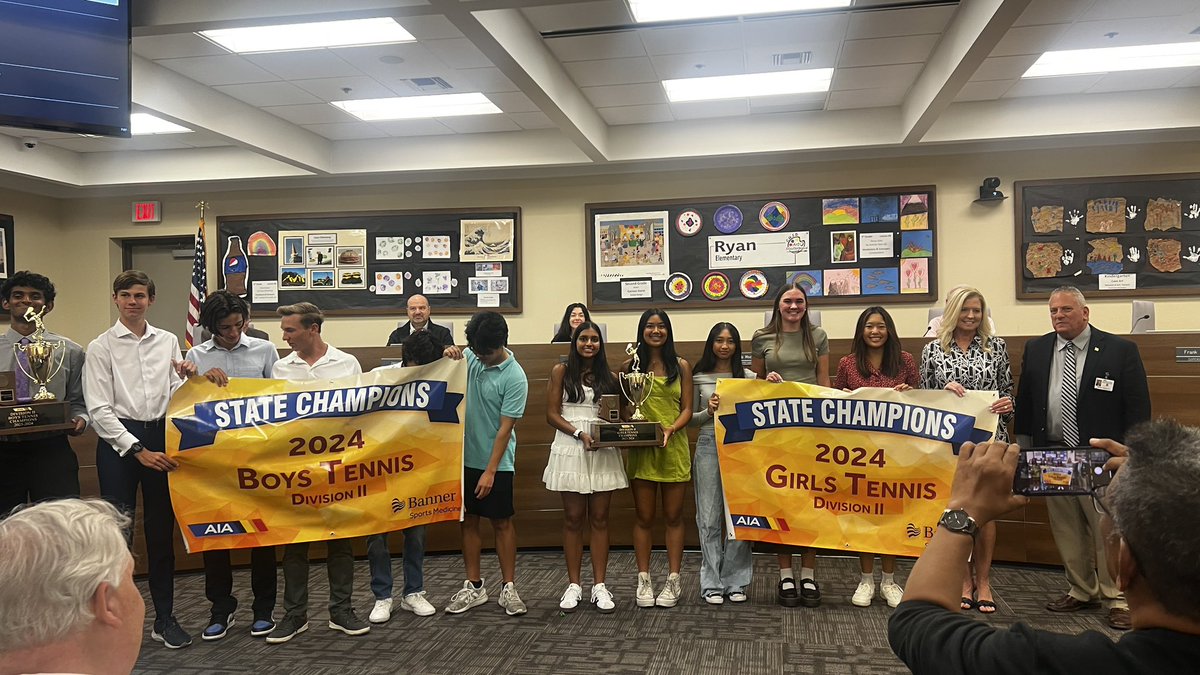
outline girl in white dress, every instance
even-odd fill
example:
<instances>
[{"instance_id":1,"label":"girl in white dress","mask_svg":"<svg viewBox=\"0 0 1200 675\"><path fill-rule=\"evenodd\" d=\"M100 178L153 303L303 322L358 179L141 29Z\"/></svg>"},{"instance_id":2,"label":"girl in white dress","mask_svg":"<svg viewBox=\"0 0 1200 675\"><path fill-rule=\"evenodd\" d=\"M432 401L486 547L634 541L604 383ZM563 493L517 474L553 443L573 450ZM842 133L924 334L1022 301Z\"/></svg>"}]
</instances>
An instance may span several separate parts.
<instances>
[{"instance_id":1,"label":"girl in white dress","mask_svg":"<svg viewBox=\"0 0 1200 675\"><path fill-rule=\"evenodd\" d=\"M562 611L573 611L582 599L581 572L583 549L582 531L585 521L590 523L590 548L594 577L590 599L599 611L607 613L615 609L612 593L604 585L609 546L607 520L613 491L626 488L628 483L621 454L617 448L594 448L590 434L592 422L599 422L598 402L601 395L620 393L616 377L609 368L601 335L597 326L586 320L575 329L566 363L554 365L549 379L547 421L556 431L543 479L548 489L561 493L564 507L564 551L568 570L569 584L560 601Z\"/></svg>"}]
</instances>

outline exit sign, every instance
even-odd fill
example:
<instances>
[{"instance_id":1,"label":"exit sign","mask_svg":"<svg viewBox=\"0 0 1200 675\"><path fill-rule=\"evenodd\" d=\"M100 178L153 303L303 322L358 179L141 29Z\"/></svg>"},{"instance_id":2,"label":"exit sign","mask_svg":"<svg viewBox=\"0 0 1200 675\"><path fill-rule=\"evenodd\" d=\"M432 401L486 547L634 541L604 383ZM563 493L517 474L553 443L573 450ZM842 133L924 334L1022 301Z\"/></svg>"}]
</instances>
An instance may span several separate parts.
<instances>
[{"instance_id":1,"label":"exit sign","mask_svg":"<svg viewBox=\"0 0 1200 675\"><path fill-rule=\"evenodd\" d=\"M141 201L132 203L132 223L156 223L161 222L161 206L159 201Z\"/></svg>"}]
</instances>

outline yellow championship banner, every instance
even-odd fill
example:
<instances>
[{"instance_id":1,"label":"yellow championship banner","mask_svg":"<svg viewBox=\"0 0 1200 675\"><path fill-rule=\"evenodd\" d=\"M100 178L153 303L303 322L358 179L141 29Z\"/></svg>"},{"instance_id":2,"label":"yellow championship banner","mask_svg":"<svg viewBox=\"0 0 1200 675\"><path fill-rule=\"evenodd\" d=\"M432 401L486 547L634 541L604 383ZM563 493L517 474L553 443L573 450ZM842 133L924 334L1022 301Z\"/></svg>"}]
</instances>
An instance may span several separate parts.
<instances>
[{"instance_id":1,"label":"yellow championship banner","mask_svg":"<svg viewBox=\"0 0 1200 675\"><path fill-rule=\"evenodd\" d=\"M167 451L181 466L168 477L173 505L188 551L241 548L361 536L461 518L463 431L466 361L443 360L421 367L384 369L350 378L302 382L262 379L232 379L225 388L194 377L177 391L168 406Z\"/></svg>"},{"instance_id":2,"label":"yellow championship banner","mask_svg":"<svg viewBox=\"0 0 1200 675\"><path fill-rule=\"evenodd\" d=\"M987 441L995 433L999 417L988 409L998 395L994 392L969 391L962 399L947 391L865 388L849 393L812 385L726 378L718 381L720 400L715 429L727 511L727 531L731 538L837 550L920 556L946 505L961 443Z\"/></svg>"}]
</instances>

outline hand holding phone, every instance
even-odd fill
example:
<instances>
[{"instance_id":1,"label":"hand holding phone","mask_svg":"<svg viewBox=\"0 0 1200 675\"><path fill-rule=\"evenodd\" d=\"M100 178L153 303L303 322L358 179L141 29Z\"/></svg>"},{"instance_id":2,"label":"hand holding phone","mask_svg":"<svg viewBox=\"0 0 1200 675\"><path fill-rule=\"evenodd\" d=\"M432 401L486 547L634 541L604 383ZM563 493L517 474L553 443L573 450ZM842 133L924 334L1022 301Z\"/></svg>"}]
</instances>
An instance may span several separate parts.
<instances>
[{"instance_id":1,"label":"hand holding phone","mask_svg":"<svg viewBox=\"0 0 1200 675\"><path fill-rule=\"evenodd\" d=\"M1088 446L1073 447L1047 447L1021 448L1013 485L1013 493L1029 496L1089 495L1097 488L1105 486L1111 481L1115 472L1103 469L1111 456L1107 451Z\"/></svg>"}]
</instances>

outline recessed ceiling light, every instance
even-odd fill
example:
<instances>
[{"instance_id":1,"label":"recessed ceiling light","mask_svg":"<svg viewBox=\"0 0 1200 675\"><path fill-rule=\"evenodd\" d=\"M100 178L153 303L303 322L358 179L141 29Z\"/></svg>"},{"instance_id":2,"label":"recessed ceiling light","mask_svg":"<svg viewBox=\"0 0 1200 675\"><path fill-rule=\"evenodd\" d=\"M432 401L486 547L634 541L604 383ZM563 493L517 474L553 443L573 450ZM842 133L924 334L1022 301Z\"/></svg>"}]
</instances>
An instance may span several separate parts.
<instances>
[{"instance_id":1,"label":"recessed ceiling light","mask_svg":"<svg viewBox=\"0 0 1200 675\"><path fill-rule=\"evenodd\" d=\"M670 101L679 102L769 96L829 91L834 68L822 68L736 75L664 80L662 84Z\"/></svg>"},{"instance_id":2,"label":"recessed ceiling light","mask_svg":"<svg viewBox=\"0 0 1200 675\"><path fill-rule=\"evenodd\" d=\"M130 134L135 135L151 135L185 133L190 133L194 130L181 126L147 113L131 113L130 118Z\"/></svg>"},{"instance_id":3,"label":"recessed ceiling light","mask_svg":"<svg viewBox=\"0 0 1200 675\"><path fill-rule=\"evenodd\" d=\"M335 101L331 104L365 121L382 120L427 118L493 114L503 112L481 93L463 93L420 96Z\"/></svg>"},{"instance_id":4,"label":"recessed ceiling light","mask_svg":"<svg viewBox=\"0 0 1200 675\"><path fill-rule=\"evenodd\" d=\"M726 0L628 0L629 7L636 21L640 23L731 16L739 16L772 13L782 13L832 8L847 7L851 4L851 0L742 0L738 2L730 2Z\"/></svg>"},{"instance_id":5,"label":"recessed ceiling light","mask_svg":"<svg viewBox=\"0 0 1200 675\"><path fill-rule=\"evenodd\" d=\"M250 53L342 47L405 42L412 42L416 39L392 18L377 18L294 24L250 27L199 31L199 35L234 53Z\"/></svg>"},{"instance_id":6,"label":"recessed ceiling light","mask_svg":"<svg viewBox=\"0 0 1200 675\"><path fill-rule=\"evenodd\" d=\"M1200 41L1192 42L1088 49L1068 50L1046 52L1024 73L1023 78L1046 77L1154 69L1200 66Z\"/></svg>"}]
</instances>

